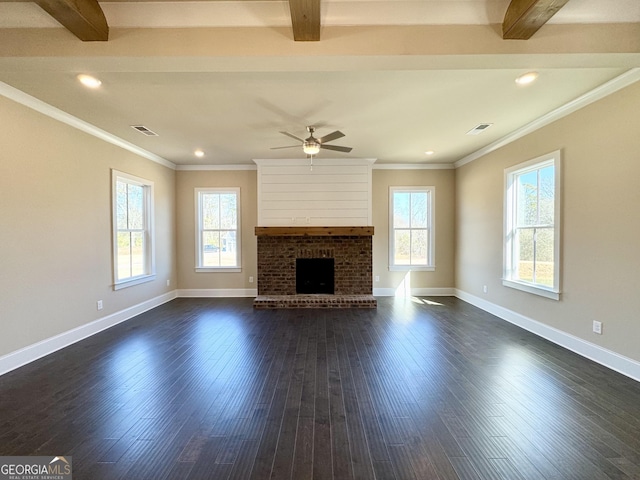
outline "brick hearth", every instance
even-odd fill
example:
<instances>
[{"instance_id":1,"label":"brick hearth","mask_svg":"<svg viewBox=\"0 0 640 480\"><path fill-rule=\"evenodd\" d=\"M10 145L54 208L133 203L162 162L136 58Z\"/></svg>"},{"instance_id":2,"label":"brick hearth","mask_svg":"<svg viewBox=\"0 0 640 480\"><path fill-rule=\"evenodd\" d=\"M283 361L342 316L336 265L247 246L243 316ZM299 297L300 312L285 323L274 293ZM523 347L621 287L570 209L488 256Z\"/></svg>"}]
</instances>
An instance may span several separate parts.
<instances>
[{"instance_id":1,"label":"brick hearth","mask_svg":"<svg viewBox=\"0 0 640 480\"><path fill-rule=\"evenodd\" d=\"M372 227L323 227L325 229L297 227L289 229L278 227L256 227L258 255L258 296L253 305L258 308L376 308L377 303L372 294ZM333 258L335 267L334 279L335 295L296 295L296 258Z\"/></svg>"},{"instance_id":2,"label":"brick hearth","mask_svg":"<svg viewBox=\"0 0 640 480\"><path fill-rule=\"evenodd\" d=\"M305 308L377 308L377 300L371 295L330 295L320 294L318 295L270 295L258 296L254 301L254 308L259 309Z\"/></svg>"}]
</instances>

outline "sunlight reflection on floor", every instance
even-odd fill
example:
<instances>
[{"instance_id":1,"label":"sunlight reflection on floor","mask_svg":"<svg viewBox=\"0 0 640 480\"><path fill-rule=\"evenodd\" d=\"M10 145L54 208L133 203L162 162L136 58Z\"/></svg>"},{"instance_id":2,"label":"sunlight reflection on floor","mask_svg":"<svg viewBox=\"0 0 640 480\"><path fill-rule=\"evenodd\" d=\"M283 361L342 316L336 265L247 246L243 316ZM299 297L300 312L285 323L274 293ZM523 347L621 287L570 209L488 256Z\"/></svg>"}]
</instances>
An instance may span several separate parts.
<instances>
[{"instance_id":1,"label":"sunlight reflection on floor","mask_svg":"<svg viewBox=\"0 0 640 480\"><path fill-rule=\"evenodd\" d=\"M411 270L409 270L398 286L395 291L395 298L403 298L410 299L411 302L419 304L437 306L443 306L443 304L441 303L426 299L426 298L417 297L412 294L411 281Z\"/></svg>"},{"instance_id":2,"label":"sunlight reflection on floor","mask_svg":"<svg viewBox=\"0 0 640 480\"><path fill-rule=\"evenodd\" d=\"M444 304L430 300L426 298L416 297L411 297L411 301L418 304L428 305L435 306L444 306Z\"/></svg>"}]
</instances>

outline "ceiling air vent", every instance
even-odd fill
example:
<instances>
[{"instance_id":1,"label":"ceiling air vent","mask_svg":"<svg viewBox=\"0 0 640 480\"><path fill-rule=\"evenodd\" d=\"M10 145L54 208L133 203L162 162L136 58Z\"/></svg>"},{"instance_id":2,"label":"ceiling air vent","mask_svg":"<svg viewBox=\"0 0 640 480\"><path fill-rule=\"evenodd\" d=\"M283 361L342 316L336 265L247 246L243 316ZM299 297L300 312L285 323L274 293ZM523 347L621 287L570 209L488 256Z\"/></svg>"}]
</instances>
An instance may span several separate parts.
<instances>
[{"instance_id":1,"label":"ceiling air vent","mask_svg":"<svg viewBox=\"0 0 640 480\"><path fill-rule=\"evenodd\" d=\"M141 125L132 125L131 127L141 133L147 136L157 136L159 135L150 130L146 127Z\"/></svg>"},{"instance_id":2,"label":"ceiling air vent","mask_svg":"<svg viewBox=\"0 0 640 480\"><path fill-rule=\"evenodd\" d=\"M466 133L466 135L477 135L481 133L494 124L490 123L481 123Z\"/></svg>"}]
</instances>

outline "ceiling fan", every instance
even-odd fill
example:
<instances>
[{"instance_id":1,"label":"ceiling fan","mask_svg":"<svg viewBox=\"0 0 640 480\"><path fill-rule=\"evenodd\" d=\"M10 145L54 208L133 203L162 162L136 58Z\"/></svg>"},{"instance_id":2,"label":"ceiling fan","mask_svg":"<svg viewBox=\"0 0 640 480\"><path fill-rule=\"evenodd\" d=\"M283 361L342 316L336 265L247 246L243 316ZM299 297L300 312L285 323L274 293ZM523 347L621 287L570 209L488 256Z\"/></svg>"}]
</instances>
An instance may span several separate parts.
<instances>
[{"instance_id":1,"label":"ceiling fan","mask_svg":"<svg viewBox=\"0 0 640 480\"><path fill-rule=\"evenodd\" d=\"M349 147L330 145L325 144L345 136L341 131L335 131L320 138L314 138L315 127L311 126L306 126L307 130L309 133L309 137L305 139L300 138L288 132L282 131L280 133L302 142L302 146L304 153L310 156L318 154L321 149L331 150L348 153L353 149ZM300 146L299 145L295 145L294 146L272 147L271 149L295 148Z\"/></svg>"}]
</instances>

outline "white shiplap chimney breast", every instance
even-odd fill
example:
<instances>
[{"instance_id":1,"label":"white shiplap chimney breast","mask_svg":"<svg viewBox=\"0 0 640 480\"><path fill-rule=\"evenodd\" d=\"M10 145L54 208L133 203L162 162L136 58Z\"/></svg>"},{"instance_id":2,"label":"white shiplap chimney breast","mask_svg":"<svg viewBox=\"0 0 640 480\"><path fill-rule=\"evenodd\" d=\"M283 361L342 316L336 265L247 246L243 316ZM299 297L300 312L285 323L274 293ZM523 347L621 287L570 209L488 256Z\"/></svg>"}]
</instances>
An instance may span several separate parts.
<instances>
[{"instance_id":1,"label":"white shiplap chimney breast","mask_svg":"<svg viewBox=\"0 0 640 480\"><path fill-rule=\"evenodd\" d=\"M323 159L314 158L312 168L309 159L260 159L254 160L258 167L257 175L258 209L258 226L365 226L372 225L372 166L376 159Z\"/></svg>"}]
</instances>

